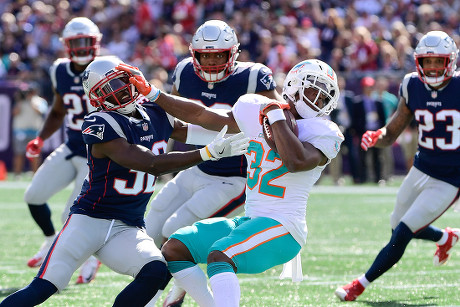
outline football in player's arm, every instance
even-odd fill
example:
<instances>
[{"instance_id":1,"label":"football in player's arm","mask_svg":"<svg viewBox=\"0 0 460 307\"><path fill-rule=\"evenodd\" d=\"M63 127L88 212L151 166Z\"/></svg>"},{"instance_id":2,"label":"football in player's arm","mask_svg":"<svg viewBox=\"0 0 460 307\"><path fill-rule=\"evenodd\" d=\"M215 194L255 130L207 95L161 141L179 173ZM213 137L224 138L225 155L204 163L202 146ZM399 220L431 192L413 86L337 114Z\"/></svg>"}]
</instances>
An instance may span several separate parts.
<instances>
[{"instance_id":1,"label":"football in player's arm","mask_svg":"<svg viewBox=\"0 0 460 307\"><path fill-rule=\"evenodd\" d=\"M447 227L444 231L432 225L460 196L460 105L458 101L458 89L460 85L460 74L455 71L458 54L458 49L452 38L442 31L432 31L423 36L416 47L414 55L417 72L406 74L400 86L400 100L396 112L386 126L375 131L367 131L362 137L361 147L364 151L373 146L381 147L390 146L415 117L418 125L418 151L415 156L414 163L399 189L395 206L390 218L392 233L390 240L377 256L368 271L348 284L338 288L335 292L340 300L353 301L362 294L367 286L395 265L403 255L408 244L414 238L435 242L437 246L433 260L435 266L443 265L449 259L451 248L459 241L460 230Z\"/></svg>"},{"instance_id":2,"label":"football in player's arm","mask_svg":"<svg viewBox=\"0 0 460 307\"><path fill-rule=\"evenodd\" d=\"M343 137L337 125L323 117L336 107L339 94L336 74L327 64L318 60L305 60L294 66L288 74L284 83L283 96L287 102L274 100L261 95L249 94L241 96L231 110L225 113L219 112L182 98L162 93L148 83L135 68L127 69L133 76L130 80L149 100L154 101L170 114L187 122L199 125L211 130L219 131L226 124L230 133L244 132L250 139L249 149L245 156L248 162L245 213L244 217L207 219L180 229L172 235L162 248L168 267L179 286L186 290L200 306L239 306L240 290L236 273L260 273L274 266L285 263L297 256L301 248L306 242L306 208L309 192L330 160L337 156ZM267 117L270 124L278 153L270 149L262 132L260 117ZM289 109L297 120L299 136L295 135L287 125L283 109ZM212 291L207 288L207 278L197 263L206 263Z\"/></svg>"},{"instance_id":3,"label":"football in player's arm","mask_svg":"<svg viewBox=\"0 0 460 307\"><path fill-rule=\"evenodd\" d=\"M56 292L65 288L74 272L90 255L94 255L103 263L117 272L135 277L133 281L118 294L113 306L144 306L165 287L170 278L166 263L161 253L144 229L144 216L147 204L154 191L156 176L169 172L181 170L208 160L214 160L246 152L249 140L240 133L225 138L226 126L222 129L211 143L199 150L163 154L170 136L185 143L188 125L173 118L158 106L145 100L129 82L130 75L115 68L125 65L117 57L98 57L86 69L83 78L83 87L91 102L99 110L86 116L82 128L82 134L87 147L89 172L78 196L70 210L70 214L64 226L52 245L36 277L28 286L7 297L0 306L34 306L43 302Z\"/></svg>"}]
</instances>

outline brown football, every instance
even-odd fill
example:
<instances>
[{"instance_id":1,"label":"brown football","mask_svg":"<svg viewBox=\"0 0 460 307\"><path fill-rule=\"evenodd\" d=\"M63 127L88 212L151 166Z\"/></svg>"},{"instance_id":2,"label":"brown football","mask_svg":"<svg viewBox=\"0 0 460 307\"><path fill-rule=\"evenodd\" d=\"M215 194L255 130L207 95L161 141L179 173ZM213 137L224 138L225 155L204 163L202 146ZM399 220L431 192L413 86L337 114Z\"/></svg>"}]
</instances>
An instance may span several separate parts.
<instances>
[{"instance_id":1,"label":"brown football","mask_svg":"<svg viewBox=\"0 0 460 307\"><path fill-rule=\"evenodd\" d=\"M270 147L270 148L276 152L278 152L277 151L275 143L273 136L272 130L267 117L264 117L262 127L264 137L267 143ZM298 126L293 114L288 110L287 109L283 109L284 114L286 118L286 122L291 131L293 131L296 136L298 136Z\"/></svg>"}]
</instances>

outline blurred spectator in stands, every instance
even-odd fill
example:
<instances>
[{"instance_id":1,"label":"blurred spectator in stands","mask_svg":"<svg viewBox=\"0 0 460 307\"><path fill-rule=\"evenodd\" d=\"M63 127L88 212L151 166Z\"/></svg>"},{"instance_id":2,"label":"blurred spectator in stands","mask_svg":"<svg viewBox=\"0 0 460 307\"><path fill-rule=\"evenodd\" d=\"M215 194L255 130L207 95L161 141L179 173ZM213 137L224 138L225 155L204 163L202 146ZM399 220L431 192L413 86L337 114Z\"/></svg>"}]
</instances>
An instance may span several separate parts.
<instances>
[{"instance_id":1,"label":"blurred spectator in stands","mask_svg":"<svg viewBox=\"0 0 460 307\"><path fill-rule=\"evenodd\" d=\"M359 181L356 172L357 166L357 159L359 144L358 145L359 136L354 137L351 129L352 121L352 110L354 102L354 98L355 94L351 91L346 89L346 81L344 77L339 75L338 78L338 82L340 93L337 108L332 111L330 115L332 121L334 121L339 127L345 138L340 151L335 159L333 159L329 165L329 172L335 185L342 185L345 183L344 172L344 164L348 167L352 176L354 182ZM354 146L354 138L356 144Z\"/></svg>"},{"instance_id":2,"label":"blurred spectator in stands","mask_svg":"<svg viewBox=\"0 0 460 307\"><path fill-rule=\"evenodd\" d=\"M236 30L240 43L240 49L248 51L250 57L249 61L253 61L255 62L260 54L258 47L260 39L260 27L256 24L254 22L249 16L243 16L242 21L241 28Z\"/></svg>"},{"instance_id":3,"label":"blurred spectator in stands","mask_svg":"<svg viewBox=\"0 0 460 307\"><path fill-rule=\"evenodd\" d=\"M417 25L416 26L418 31L422 33L428 32L430 30L428 26L434 19L435 13L434 9L432 5L427 3L424 3L419 6L417 10L418 20L419 21Z\"/></svg>"},{"instance_id":4,"label":"blurred spectator in stands","mask_svg":"<svg viewBox=\"0 0 460 307\"><path fill-rule=\"evenodd\" d=\"M194 33L195 29L195 14L196 6L193 0L179 0L174 2L172 13L172 17L175 23L180 25L184 32L190 35Z\"/></svg>"},{"instance_id":5,"label":"blurred spectator in stands","mask_svg":"<svg viewBox=\"0 0 460 307\"><path fill-rule=\"evenodd\" d=\"M372 99L378 100L382 102L385 114L386 122L388 122L390 118L396 110L398 104L398 100L397 96L393 94L388 91L389 87L389 81L387 77L382 75L378 77L377 76L376 81L375 88L371 95ZM384 162L382 166L382 178L389 179L393 176L394 172L394 162L393 147L396 146L396 142L393 146L389 146L381 148Z\"/></svg>"},{"instance_id":6,"label":"blurred spectator in stands","mask_svg":"<svg viewBox=\"0 0 460 307\"><path fill-rule=\"evenodd\" d=\"M377 63L377 59L379 51L377 44L373 41L370 33L368 29L364 27L360 26L355 28L353 32L353 41L351 59L352 69L364 71L374 71L378 69Z\"/></svg>"},{"instance_id":7,"label":"blurred spectator in stands","mask_svg":"<svg viewBox=\"0 0 460 307\"><path fill-rule=\"evenodd\" d=\"M347 61L344 55L343 49L339 48L334 48L331 53L331 56L328 62L331 67L332 68L337 72L345 72L347 69Z\"/></svg>"},{"instance_id":8,"label":"blurred spectator in stands","mask_svg":"<svg viewBox=\"0 0 460 307\"><path fill-rule=\"evenodd\" d=\"M321 18L319 26L320 34L319 34L321 50L320 59L326 62L329 62L331 55L331 51L334 49L336 40L344 26L342 18L339 16L338 11L334 8L329 8L324 13L324 18Z\"/></svg>"},{"instance_id":9,"label":"blurred spectator in stands","mask_svg":"<svg viewBox=\"0 0 460 307\"><path fill-rule=\"evenodd\" d=\"M169 27L163 26L164 27L160 30L160 34L158 38L150 42L149 43L150 49L152 53L153 62L156 66L154 67L162 67L168 71L168 72L172 73L177 63L177 56L175 53L175 45L173 33Z\"/></svg>"},{"instance_id":10,"label":"blurred spectator in stands","mask_svg":"<svg viewBox=\"0 0 460 307\"><path fill-rule=\"evenodd\" d=\"M312 20L308 17L304 17L301 21L300 25L295 32L297 41L300 42L308 41L309 43L309 48L313 48L317 50L320 50L321 46L319 36L319 32L317 28L313 26Z\"/></svg>"},{"instance_id":11,"label":"blurred spectator in stands","mask_svg":"<svg viewBox=\"0 0 460 307\"><path fill-rule=\"evenodd\" d=\"M13 167L14 174L16 179L19 179L24 170L25 162L25 155L27 143L36 137L44 121L44 117L48 107L46 100L38 95L37 85L33 84L29 84L27 88L23 90L19 90L16 94L12 115L13 115L13 150L14 152ZM41 158L30 160L30 171L35 172L41 164Z\"/></svg>"},{"instance_id":12,"label":"blurred spectator in stands","mask_svg":"<svg viewBox=\"0 0 460 307\"><path fill-rule=\"evenodd\" d=\"M376 0L355 0L353 4L356 11L360 13L373 14L378 14L381 12L382 8L382 1Z\"/></svg>"},{"instance_id":13,"label":"blurred spectator in stands","mask_svg":"<svg viewBox=\"0 0 460 307\"><path fill-rule=\"evenodd\" d=\"M138 0L137 3L134 21L141 39L142 41L147 42L154 38L154 31L155 27L153 17L149 3L145 0Z\"/></svg>"},{"instance_id":14,"label":"blurred spectator in stands","mask_svg":"<svg viewBox=\"0 0 460 307\"><path fill-rule=\"evenodd\" d=\"M390 2L386 2L383 7L382 10L382 15L379 22L382 28L385 29L390 29L392 24L396 21L401 21L401 17L396 15L396 10L394 4Z\"/></svg>"},{"instance_id":15,"label":"blurred spectator in stands","mask_svg":"<svg viewBox=\"0 0 460 307\"><path fill-rule=\"evenodd\" d=\"M400 64L398 55L396 50L389 42L384 40L379 44L380 53L378 65L379 67L379 73L387 73L392 71L396 71L400 69Z\"/></svg>"},{"instance_id":16,"label":"blurred spectator in stands","mask_svg":"<svg viewBox=\"0 0 460 307\"><path fill-rule=\"evenodd\" d=\"M131 55L133 51L133 46L128 43L128 42L122 39L121 31L118 23L114 23L112 28L113 32L112 35L112 39L107 45L108 52L112 55L113 55L118 57L125 62L128 62Z\"/></svg>"},{"instance_id":17,"label":"blurred spectator in stands","mask_svg":"<svg viewBox=\"0 0 460 307\"><path fill-rule=\"evenodd\" d=\"M360 85L361 83L362 94L356 97L353 112L353 126L354 132L359 138L368 130L376 130L380 127L384 126L386 121L383 103L379 100L374 99L371 95L375 84L375 78L368 76L366 76L361 79ZM382 171L383 157L381 149L373 147L372 150L365 151L361 149L358 150L359 153L357 169L357 183L363 183L369 181L385 183ZM358 142L356 146L360 146Z\"/></svg>"},{"instance_id":18,"label":"blurred spectator in stands","mask_svg":"<svg viewBox=\"0 0 460 307\"><path fill-rule=\"evenodd\" d=\"M13 78L17 80L27 80L27 76L29 73L29 71L26 64L22 61L20 57L17 53L14 52L9 54L8 58L7 67L7 75L9 78Z\"/></svg>"},{"instance_id":19,"label":"blurred spectator in stands","mask_svg":"<svg viewBox=\"0 0 460 307\"><path fill-rule=\"evenodd\" d=\"M413 49L410 42L409 38L405 36L398 36L394 42L394 47L396 51L397 55L398 63L399 61L398 66L401 71L410 71L414 70Z\"/></svg>"}]
</instances>

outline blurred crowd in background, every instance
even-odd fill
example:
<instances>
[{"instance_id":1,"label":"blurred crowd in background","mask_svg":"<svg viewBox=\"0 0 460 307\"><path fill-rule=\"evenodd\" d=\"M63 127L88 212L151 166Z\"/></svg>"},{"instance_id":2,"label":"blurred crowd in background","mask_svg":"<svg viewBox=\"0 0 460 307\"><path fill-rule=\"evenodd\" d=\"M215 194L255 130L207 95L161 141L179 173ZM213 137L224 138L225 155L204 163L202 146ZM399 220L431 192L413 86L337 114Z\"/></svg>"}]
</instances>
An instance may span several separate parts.
<instances>
[{"instance_id":1,"label":"blurred crowd in background","mask_svg":"<svg viewBox=\"0 0 460 307\"><path fill-rule=\"evenodd\" d=\"M85 16L95 22L103 33L101 54L116 55L126 62L139 67L150 81L167 92L171 87L171 76L177 62L189 55L188 45L197 27L208 19L222 19L236 30L241 50L238 60L260 62L272 69L280 93L285 75L294 64L307 58L318 58L330 64L341 78L342 99L333 118L342 128L348 139L342 150L343 162L340 158L329 168L336 184L343 184L343 173L352 175L354 183L374 182L384 184L393 174L406 171L416 147L416 131L412 129L403 135L392 149L364 152L359 149L360 136L367 130L384 125L396 108L398 86L404 74L415 70L413 49L423 34L432 30L445 30L460 46L460 0L274 0L268 1L250 0L59 0L2 0L0 4L0 83L10 81L33 85L48 103L52 104L52 89L47 70L55 59L66 56L63 46L59 40L64 26L72 17ZM362 106L367 99L374 101L376 110L384 109L379 116L367 116Z\"/></svg>"}]
</instances>

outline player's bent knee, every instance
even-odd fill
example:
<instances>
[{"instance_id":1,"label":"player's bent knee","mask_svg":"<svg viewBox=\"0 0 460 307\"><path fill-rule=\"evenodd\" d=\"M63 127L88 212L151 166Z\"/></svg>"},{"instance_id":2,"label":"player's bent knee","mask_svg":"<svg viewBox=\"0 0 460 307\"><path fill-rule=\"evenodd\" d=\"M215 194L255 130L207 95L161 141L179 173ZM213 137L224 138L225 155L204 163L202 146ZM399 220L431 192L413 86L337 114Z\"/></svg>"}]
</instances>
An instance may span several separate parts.
<instances>
[{"instance_id":1,"label":"player's bent knee","mask_svg":"<svg viewBox=\"0 0 460 307\"><path fill-rule=\"evenodd\" d=\"M218 250L214 250L210 252L207 258L207 262L208 264L214 262L225 262L229 263L233 266L234 266L234 262L226 255L222 252Z\"/></svg>"},{"instance_id":2,"label":"player's bent knee","mask_svg":"<svg viewBox=\"0 0 460 307\"><path fill-rule=\"evenodd\" d=\"M155 260L145 264L136 276L135 279L144 281L145 282L156 281L152 283L164 284L168 280L170 274L165 263L161 261Z\"/></svg>"},{"instance_id":3,"label":"player's bent knee","mask_svg":"<svg viewBox=\"0 0 460 307\"><path fill-rule=\"evenodd\" d=\"M43 193L40 193L38 190L31 187L29 187L25 192L23 197L24 201L28 204L35 205L40 205L46 202L47 200L43 197Z\"/></svg>"},{"instance_id":4,"label":"player's bent knee","mask_svg":"<svg viewBox=\"0 0 460 307\"><path fill-rule=\"evenodd\" d=\"M207 258L207 262L208 266L212 263L216 263L223 262L230 264L233 269L234 272L237 272L237 268L235 264L231 258L230 258L221 251L217 250L214 250L210 252Z\"/></svg>"},{"instance_id":5,"label":"player's bent knee","mask_svg":"<svg viewBox=\"0 0 460 307\"><path fill-rule=\"evenodd\" d=\"M191 254L186 245L179 240L172 238L171 238L162 246L161 251L164 257L168 262L173 261L189 261L194 262L194 260Z\"/></svg>"}]
</instances>

